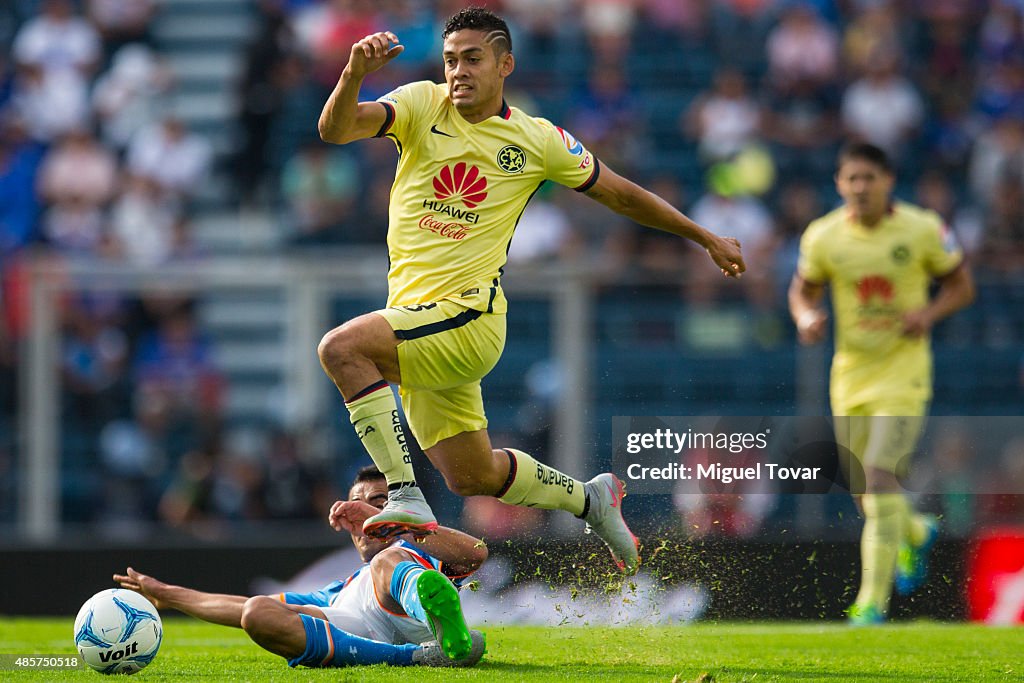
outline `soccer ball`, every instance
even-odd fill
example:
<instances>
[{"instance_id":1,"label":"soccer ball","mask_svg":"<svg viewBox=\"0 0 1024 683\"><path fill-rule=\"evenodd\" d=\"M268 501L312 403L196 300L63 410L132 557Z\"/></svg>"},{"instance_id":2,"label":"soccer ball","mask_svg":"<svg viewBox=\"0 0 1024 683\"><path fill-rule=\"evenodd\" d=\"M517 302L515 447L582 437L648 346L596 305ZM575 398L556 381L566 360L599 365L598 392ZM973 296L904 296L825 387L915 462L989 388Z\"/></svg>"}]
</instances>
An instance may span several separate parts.
<instances>
[{"instance_id":1,"label":"soccer ball","mask_svg":"<svg viewBox=\"0 0 1024 683\"><path fill-rule=\"evenodd\" d=\"M98 593L85 602L76 618L74 629L76 647L85 663L91 668L104 674L133 674L148 665L156 655L162 642L162 623L156 608L143 595L127 589L108 589Z\"/></svg>"}]
</instances>

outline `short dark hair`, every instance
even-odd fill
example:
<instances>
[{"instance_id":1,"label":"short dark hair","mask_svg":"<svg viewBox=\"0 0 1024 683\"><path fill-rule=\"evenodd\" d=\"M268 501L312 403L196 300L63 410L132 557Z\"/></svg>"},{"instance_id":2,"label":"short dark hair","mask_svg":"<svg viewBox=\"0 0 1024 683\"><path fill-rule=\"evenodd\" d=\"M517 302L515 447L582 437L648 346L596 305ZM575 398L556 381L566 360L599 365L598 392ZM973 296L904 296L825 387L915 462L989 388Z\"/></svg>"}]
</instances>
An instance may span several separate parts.
<instances>
[{"instance_id":1,"label":"short dark hair","mask_svg":"<svg viewBox=\"0 0 1024 683\"><path fill-rule=\"evenodd\" d=\"M351 488L360 483L371 481L385 480L385 475L378 469L376 465L367 465L358 470L352 483Z\"/></svg>"},{"instance_id":2,"label":"short dark hair","mask_svg":"<svg viewBox=\"0 0 1024 683\"><path fill-rule=\"evenodd\" d=\"M874 164L889 174L894 174L894 169L890 159L884 150L877 146L866 142L850 142L843 146L838 154L837 163L837 168L841 167L844 162L852 160L862 160Z\"/></svg>"},{"instance_id":3,"label":"short dark hair","mask_svg":"<svg viewBox=\"0 0 1024 683\"><path fill-rule=\"evenodd\" d=\"M442 40L446 39L452 33L466 29L479 31L487 33L489 38L496 33L492 38L496 43L495 53L512 52L512 43L510 31L507 24L502 18L485 8L474 6L470 6L462 9L448 19L442 33ZM504 41L505 45L501 45L499 41Z\"/></svg>"}]
</instances>

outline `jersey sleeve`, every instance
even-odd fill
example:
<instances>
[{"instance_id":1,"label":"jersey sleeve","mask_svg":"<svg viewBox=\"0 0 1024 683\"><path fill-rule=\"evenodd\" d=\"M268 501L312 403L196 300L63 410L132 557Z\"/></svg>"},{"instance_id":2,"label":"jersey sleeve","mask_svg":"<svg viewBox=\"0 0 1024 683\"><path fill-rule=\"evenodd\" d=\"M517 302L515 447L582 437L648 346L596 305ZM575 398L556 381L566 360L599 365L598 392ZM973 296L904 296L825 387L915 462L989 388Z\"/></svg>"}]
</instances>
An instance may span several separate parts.
<instances>
[{"instance_id":1,"label":"jersey sleeve","mask_svg":"<svg viewBox=\"0 0 1024 683\"><path fill-rule=\"evenodd\" d=\"M804 280L816 284L823 284L830 279L830 272L826 260L820 231L813 222L805 231L800 240L797 272Z\"/></svg>"},{"instance_id":2,"label":"jersey sleeve","mask_svg":"<svg viewBox=\"0 0 1024 683\"><path fill-rule=\"evenodd\" d=\"M285 592L277 594L277 598L284 603L294 605L308 605L320 607L329 607L333 598L355 575L346 581L337 581L332 583L320 590L307 593L291 592Z\"/></svg>"},{"instance_id":3,"label":"jersey sleeve","mask_svg":"<svg viewBox=\"0 0 1024 683\"><path fill-rule=\"evenodd\" d=\"M942 220L937 214L933 214L934 221L924 233L923 239L924 267L929 274L934 277L941 277L950 273L958 267L963 259L963 252L953 232Z\"/></svg>"},{"instance_id":4,"label":"jersey sleeve","mask_svg":"<svg viewBox=\"0 0 1024 683\"><path fill-rule=\"evenodd\" d=\"M386 109L386 120L375 137L394 136L400 143L408 144L415 122L425 118L433 107L438 90L437 85L429 81L421 81L401 86L377 99Z\"/></svg>"},{"instance_id":5,"label":"jersey sleeve","mask_svg":"<svg viewBox=\"0 0 1024 683\"><path fill-rule=\"evenodd\" d=\"M596 183L600 173L600 162L571 133L543 119L538 119L544 129L545 141L545 177L553 181L581 192L586 191Z\"/></svg>"}]
</instances>

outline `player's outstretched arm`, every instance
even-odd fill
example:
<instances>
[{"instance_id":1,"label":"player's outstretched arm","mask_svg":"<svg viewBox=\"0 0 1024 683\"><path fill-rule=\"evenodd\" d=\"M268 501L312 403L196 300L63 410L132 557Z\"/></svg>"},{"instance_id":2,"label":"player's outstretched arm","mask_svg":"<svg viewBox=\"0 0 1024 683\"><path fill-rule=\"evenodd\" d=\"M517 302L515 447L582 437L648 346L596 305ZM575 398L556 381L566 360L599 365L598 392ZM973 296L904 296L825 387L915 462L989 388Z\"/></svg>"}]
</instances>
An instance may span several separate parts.
<instances>
[{"instance_id":1,"label":"player's outstretched arm","mask_svg":"<svg viewBox=\"0 0 1024 683\"><path fill-rule=\"evenodd\" d=\"M443 562L449 575L465 575L476 571L486 560L488 556L488 549L483 540L449 527L439 526L436 533L420 538L414 538L410 536L408 540L428 553Z\"/></svg>"},{"instance_id":2,"label":"player's outstretched arm","mask_svg":"<svg viewBox=\"0 0 1024 683\"><path fill-rule=\"evenodd\" d=\"M826 334L828 316L821 306L824 290L824 285L810 282L796 272L791 282L788 292L788 301L790 312L796 326L800 342L804 344L813 344L822 340Z\"/></svg>"},{"instance_id":3,"label":"player's outstretched arm","mask_svg":"<svg viewBox=\"0 0 1024 683\"><path fill-rule=\"evenodd\" d=\"M746 269L738 240L730 237L721 237L697 224L659 196L620 176L606 166L602 166L598 181L585 194L620 214L642 225L665 231L691 240L703 247L725 276L738 278Z\"/></svg>"},{"instance_id":4,"label":"player's outstretched arm","mask_svg":"<svg viewBox=\"0 0 1024 683\"><path fill-rule=\"evenodd\" d=\"M971 304L975 297L975 286L971 272L966 263L962 263L950 273L939 279L939 289L926 307L906 313L903 317L903 333L908 336L919 337L928 333L934 324Z\"/></svg>"},{"instance_id":5,"label":"player's outstretched arm","mask_svg":"<svg viewBox=\"0 0 1024 683\"><path fill-rule=\"evenodd\" d=\"M386 117L384 105L374 102L358 102L359 89L366 75L379 69L396 57L404 50L396 35L390 32L379 32L365 37L352 46L349 61L323 108L318 124L321 139L328 143L342 144L376 135L384 123Z\"/></svg>"},{"instance_id":6,"label":"player's outstretched arm","mask_svg":"<svg viewBox=\"0 0 1024 683\"><path fill-rule=\"evenodd\" d=\"M468 574L479 568L488 557L487 547L482 540L455 529L440 526L434 534L421 538L414 539L410 536L408 540L443 562L455 574ZM378 513L380 509L361 501L339 501L333 503L329 516L329 522L336 531L346 531L354 535L363 535L362 528L364 520Z\"/></svg>"},{"instance_id":7,"label":"player's outstretched arm","mask_svg":"<svg viewBox=\"0 0 1024 683\"><path fill-rule=\"evenodd\" d=\"M150 576L141 573L129 567L126 574L113 574L113 580L123 588L136 591L151 601L157 609L175 609L196 618L215 624L240 628L243 608L248 598L244 596L206 593L162 582Z\"/></svg>"}]
</instances>

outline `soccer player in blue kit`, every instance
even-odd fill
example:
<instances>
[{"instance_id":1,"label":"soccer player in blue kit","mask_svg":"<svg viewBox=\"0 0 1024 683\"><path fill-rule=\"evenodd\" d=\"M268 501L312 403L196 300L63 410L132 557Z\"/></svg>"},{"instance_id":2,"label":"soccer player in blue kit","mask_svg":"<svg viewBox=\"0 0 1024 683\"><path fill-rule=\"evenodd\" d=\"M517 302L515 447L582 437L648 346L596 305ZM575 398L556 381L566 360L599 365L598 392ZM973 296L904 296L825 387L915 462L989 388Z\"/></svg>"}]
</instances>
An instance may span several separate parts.
<instances>
[{"instance_id":1,"label":"soccer player in blue kit","mask_svg":"<svg viewBox=\"0 0 1024 683\"><path fill-rule=\"evenodd\" d=\"M166 583L128 568L126 574L114 574L115 583L146 596L158 609L175 609L207 622L241 628L260 646L287 659L290 666L331 667L365 664L448 666L473 666L485 652L484 635L467 629L456 588L487 559L486 547L479 539L443 526L427 538L409 540L397 537L386 540L369 539L360 531L364 520L381 509L388 498L384 475L371 465L358 472L347 500L334 503L329 520L336 530L348 530L364 564L348 577L311 593L282 593L275 596L245 596L207 593Z\"/></svg>"}]
</instances>

